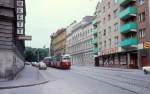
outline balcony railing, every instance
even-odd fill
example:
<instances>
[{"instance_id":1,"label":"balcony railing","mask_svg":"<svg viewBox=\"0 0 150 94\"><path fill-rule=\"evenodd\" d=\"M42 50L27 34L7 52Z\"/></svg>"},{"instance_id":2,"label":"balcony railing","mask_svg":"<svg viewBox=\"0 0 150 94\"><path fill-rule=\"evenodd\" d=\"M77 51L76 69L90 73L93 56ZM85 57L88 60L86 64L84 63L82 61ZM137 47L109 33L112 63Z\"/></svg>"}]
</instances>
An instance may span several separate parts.
<instances>
[{"instance_id":1,"label":"balcony railing","mask_svg":"<svg viewBox=\"0 0 150 94\"><path fill-rule=\"evenodd\" d=\"M95 18L92 22L93 25L96 25L97 24L97 20Z\"/></svg>"},{"instance_id":2,"label":"balcony railing","mask_svg":"<svg viewBox=\"0 0 150 94\"><path fill-rule=\"evenodd\" d=\"M136 38L127 38L129 39L125 39L121 41L120 45L123 47L135 45L139 44L138 43L138 39Z\"/></svg>"},{"instance_id":3,"label":"balcony railing","mask_svg":"<svg viewBox=\"0 0 150 94\"><path fill-rule=\"evenodd\" d=\"M98 50L99 52L98 48L93 48L92 53L94 54L98 54Z\"/></svg>"},{"instance_id":4,"label":"balcony railing","mask_svg":"<svg viewBox=\"0 0 150 94\"><path fill-rule=\"evenodd\" d=\"M124 20L130 17L132 17L136 16L137 12L137 8L134 6L130 7L129 7L119 13L119 15L120 19Z\"/></svg>"},{"instance_id":5,"label":"balcony railing","mask_svg":"<svg viewBox=\"0 0 150 94\"><path fill-rule=\"evenodd\" d=\"M97 34L97 29L92 29L91 31L93 35Z\"/></svg>"},{"instance_id":6,"label":"balcony railing","mask_svg":"<svg viewBox=\"0 0 150 94\"><path fill-rule=\"evenodd\" d=\"M138 28L138 24L135 22L131 22L127 23L121 26L120 29L121 34L122 33L135 32L136 32L137 28Z\"/></svg>"},{"instance_id":7,"label":"balcony railing","mask_svg":"<svg viewBox=\"0 0 150 94\"><path fill-rule=\"evenodd\" d=\"M91 43L92 44L94 45L97 44L98 40L97 38L96 38L92 40Z\"/></svg>"},{"instance_id":8,"label":"balcony railing","mask_svg":"<svg viewBox=\"0 0 150 94\"><path fill-rule=\"evenodd\" d=\"M118 4L121 4L119 5L124 6L130 4L131 2L135 2L137 0L117 0Z\"/></svg>"}]
</instances>

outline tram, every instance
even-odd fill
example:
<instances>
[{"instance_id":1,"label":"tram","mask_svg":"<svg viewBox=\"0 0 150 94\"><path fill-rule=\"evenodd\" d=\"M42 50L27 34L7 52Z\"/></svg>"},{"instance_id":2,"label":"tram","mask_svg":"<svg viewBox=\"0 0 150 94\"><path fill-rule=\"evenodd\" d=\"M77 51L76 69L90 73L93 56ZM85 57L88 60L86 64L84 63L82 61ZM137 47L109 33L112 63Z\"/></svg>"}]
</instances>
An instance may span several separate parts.
<instances>
[{"instance_id":1,"label":"tram","mask_svg":"<svg viewBox=\"0 0 150 94\"><path fill-rule=\"evenodd\" d=\"M46 63L47 66L50 67L58 68L63 69L70 69L71 67L71 58L69 54L64 54L66 55L61 55L57 56L49 57L44 58L43 62Z\"/></svg>"}]
</instances>

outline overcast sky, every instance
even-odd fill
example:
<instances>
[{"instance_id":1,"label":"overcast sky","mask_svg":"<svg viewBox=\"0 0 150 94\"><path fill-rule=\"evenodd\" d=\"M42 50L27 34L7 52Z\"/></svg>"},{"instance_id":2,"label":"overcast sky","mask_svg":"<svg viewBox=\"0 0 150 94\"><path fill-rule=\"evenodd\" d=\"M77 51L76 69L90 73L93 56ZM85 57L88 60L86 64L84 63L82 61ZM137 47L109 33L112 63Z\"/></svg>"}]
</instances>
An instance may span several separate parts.
<instances>
[{"instance_id":1,"label":"overcast sky","mask_svg":"<svg viewBox=\"0 0 150 94\"><path fill-rule=\"evenodd\" d=\"M26 46L34 47L36 48L40 48L46 45L46 47L49 47L50 41L50 35L58 29L68 26L69 24L75 20L80 21L84 16L89 15L93 15L96 5L99 0L26 0L26 9L27 13L26 20L26 35L31 35L32 37L32 41L30 41L26 42Z\"/></svg>"}]
</instances>

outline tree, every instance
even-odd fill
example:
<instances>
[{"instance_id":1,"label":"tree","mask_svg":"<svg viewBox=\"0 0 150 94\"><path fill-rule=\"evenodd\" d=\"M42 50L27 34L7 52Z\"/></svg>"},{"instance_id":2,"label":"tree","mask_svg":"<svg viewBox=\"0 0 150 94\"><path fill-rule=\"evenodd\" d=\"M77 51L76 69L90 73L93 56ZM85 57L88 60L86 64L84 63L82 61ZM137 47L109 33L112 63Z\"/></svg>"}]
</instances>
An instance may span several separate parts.
<instances>
[{"instance_id":1,"label":"tree","mask_svg":"<svg viewBox=\"0 0 150 94\"><path fill-rule=\"evenodd\" d=\"M25 60L29 62L33 62L37 61L37 57L35 51L35 49L28 47L25 49Z\"/></svg>"},{"instance_id":2,"label":"tree","mask_svg":"<svg viewBox=\"0 0 150 94\"><path fill-rule=\"evenodd\" d=\"M49 49L47 48L40 48L39 50L38 48L39 54L39 59L40 61L44 59L44 57L47 57L48 55Z\"/></svg>"},{"instance_id":3,"label":"tree","mask_svg":"<svg viewBox=\"0 0 150 94\"><path fill-rule=\"evenodd\" d=\"M39 61L43 60L45 56L46 58L48 55L49 49L47 48L35 48L27 47L25 50L25 60L29 62L35 62L36 61L37 63L39 57Z\"/></svg>"}]
</instances>

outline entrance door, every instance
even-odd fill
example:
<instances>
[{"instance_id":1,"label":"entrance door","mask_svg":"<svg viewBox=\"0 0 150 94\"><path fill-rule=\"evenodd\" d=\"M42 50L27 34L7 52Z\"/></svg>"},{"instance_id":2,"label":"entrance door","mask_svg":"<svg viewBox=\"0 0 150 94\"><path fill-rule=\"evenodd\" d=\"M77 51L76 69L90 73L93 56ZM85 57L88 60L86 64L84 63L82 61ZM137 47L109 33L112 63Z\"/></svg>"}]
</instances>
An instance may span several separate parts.
<instances>
[{"instance_id":1,"label":"entrance door","mask_svg":"<svg viewBox=\"0 0 150 94\"><path fill-rule=\"evenodd\" d=\"M136 54L132 53L131 56L131 62L130 67L133 68L138 68L137 59L137 54L135 53Z\"/></svg>"},{"instance_id":2,"label":"entrance door","mask_svg":"<svg viewBox=\"0 0 150 94\"><path fill-rule=\"evenodd\" d=\"M141 60L142 62L142 66L148 66L148 58L146 56L142 56Z\"/></svg>"}]
</instances>

